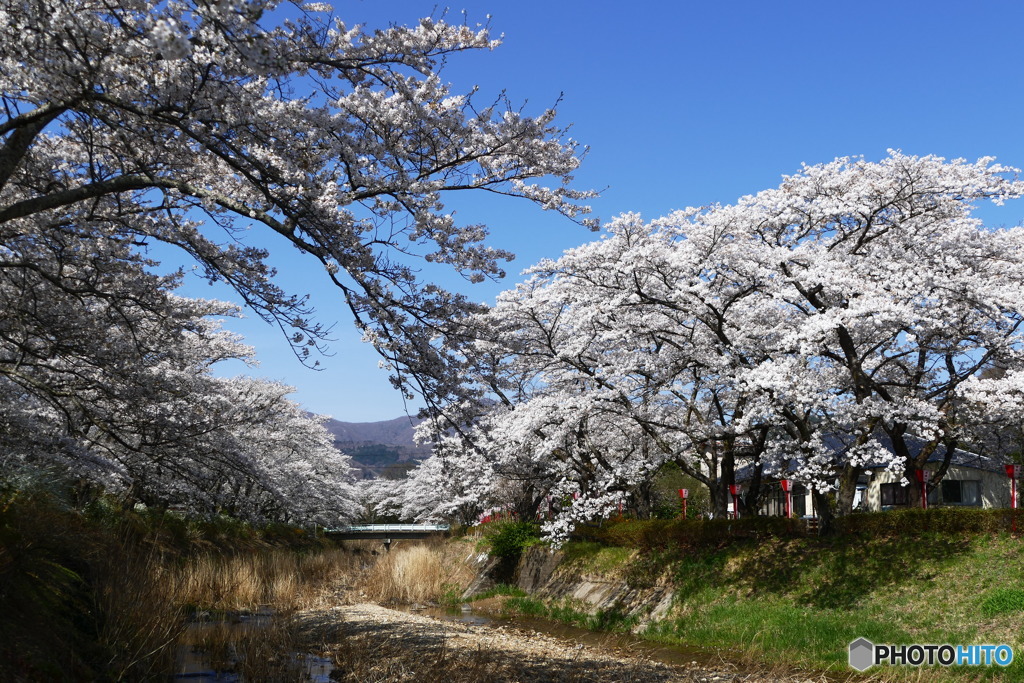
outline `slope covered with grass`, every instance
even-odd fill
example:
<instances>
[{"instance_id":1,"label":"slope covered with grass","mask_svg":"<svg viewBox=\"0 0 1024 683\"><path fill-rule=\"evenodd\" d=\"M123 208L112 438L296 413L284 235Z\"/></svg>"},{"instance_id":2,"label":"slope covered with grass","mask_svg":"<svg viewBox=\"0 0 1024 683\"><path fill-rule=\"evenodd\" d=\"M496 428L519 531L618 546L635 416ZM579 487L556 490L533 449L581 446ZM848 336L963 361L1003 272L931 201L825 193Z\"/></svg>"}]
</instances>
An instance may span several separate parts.
<instances>
[{"instance_id":1,"label":"slope covered with grass","mask_svg":"<svg viewBox=\"0 0 1024 683\"><path fill-rule=\"evenodd\" d=\"M787 532L724 535L716 541L706 529L690 536L645 528L644 523L623 522L629 529L604 528L601 533L565 546L562 566L579 574L622 580L634 588L668 583L675 597L669 614L645 628L647 637L666 642L728 649L740 660L771 664L780 663L853 675L847 664L848 644L860 636L880 644L1011 644L1016 661L1008 668L876 667L864 673L885 679L922 676L926 679L971 678L1024 681L1024 542L1017 534L990 530L1003 524L975 514L961 515L947 511L925 516L917 512L876 521L832 538L809 537Z\"/></svg>"}]
</instances>

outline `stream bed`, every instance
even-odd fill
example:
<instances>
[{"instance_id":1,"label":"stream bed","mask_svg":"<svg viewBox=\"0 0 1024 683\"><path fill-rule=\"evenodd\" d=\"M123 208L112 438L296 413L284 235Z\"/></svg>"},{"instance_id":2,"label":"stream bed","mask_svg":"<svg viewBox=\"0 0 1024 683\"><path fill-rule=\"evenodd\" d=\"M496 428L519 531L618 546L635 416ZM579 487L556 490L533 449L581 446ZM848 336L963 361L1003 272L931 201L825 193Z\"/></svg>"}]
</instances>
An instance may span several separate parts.
<instances>
[{"instance_id":1,"label":"stream bed","mask_svg":"<svg viewBox=\"0 0 1024 683\"><path fill-rule=\"evenodd\" d=\"M502 627L535 632L563 640L572 641L600 649L631 655L640 655L651 660L670 665L683 666L691 665L716 666L729 657L726 651L718 649L659 644L631 634L594 631L549 619L496 614L468 609L447 609L439 607L414 608L406 606L400 610L445 621L497 628Z\"/></svg>"},{"instance_id":2,"label":"stream bed","mask_svg":"<svg viewBox=\"0 0 1024 683\"><path fill-rule=\"evenodd\" d=\"M177 663L171 681L196 681L202 683L240 683L287 677L291 680L306 680L315 683L332 683L333 660L324 657L298 652L294 641L282 640L280 632L285 631L272 610L264 608L255 612L224 615L217 619L201 618L190 623L178 643ZM522 638L529 639L531 634L546 636L572 645L588 647L617 658L637 657L670 666L714 668L731 659L727 650L658 644L634 635L623 633L597 632L547 619L497 614L465 605L462 609L410 606L399 607L395 611L488 631L520 632ZM252 661L266 668L253 670Z\"/></svg>"}]
</instances>

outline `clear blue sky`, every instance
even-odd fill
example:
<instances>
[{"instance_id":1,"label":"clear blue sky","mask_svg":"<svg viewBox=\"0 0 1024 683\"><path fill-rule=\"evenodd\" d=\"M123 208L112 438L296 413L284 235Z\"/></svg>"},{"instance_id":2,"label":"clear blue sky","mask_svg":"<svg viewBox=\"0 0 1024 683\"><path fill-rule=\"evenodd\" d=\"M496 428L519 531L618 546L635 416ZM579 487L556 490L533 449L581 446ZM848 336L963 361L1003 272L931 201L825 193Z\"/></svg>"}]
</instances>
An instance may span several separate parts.
<instances>
[{"instance_id":1,"label":"clear blue sky","mask_svg":"<svg viewBox=\"0 0 1024 683\"><path fill-rule=\"evenodd\" d=\"M505 89L513 102L527 101L526 112L537 114L564 94L558 117L590 151L576 180L579 187L605 190L592 206L603 221L628 210L653 218L686 206L723 202L779 184L781 175L840 156L859 155L878 160L892 147L911 154L974 158L991 154L1007 165L1024 166L1022 46L1024 2L827 2L817 1L664 2L544 1L490 2L465 0L470 23L489 21L495 33L505 33L505 43L493 52L456 56L442 75L459 93L479 84L481 102ZM336 321L332 356L321 359L322 371L306 370L291 354L279 331L254 318L229 324L257 348L262 367L245 371L297 386L295 398L311 410L350 422L389 419L415 410L391 388L373 350L360 342L342 303L317 268L305 269L290 246L281 244L275 261L286 288L310 292L324 322ZM498 291L514 285L522 268L594 238L593 233L526 203L489 199L480 203L459 202L459 216L491 225L493 243L518 253L505 283L460 287L477 300L490 302ZM335 2L335 12L348 22L377 27L437 14L434 2L353 0ZM1017 224L1024 215L1024 206L1013 204L982 214L992 224ZM186 294L225 297L225 292L190 284ZM448 18L460 21L462 6L452 4ZM225 366L224 374L236 374L244 368Z\"/></svg>"}]
</instances>

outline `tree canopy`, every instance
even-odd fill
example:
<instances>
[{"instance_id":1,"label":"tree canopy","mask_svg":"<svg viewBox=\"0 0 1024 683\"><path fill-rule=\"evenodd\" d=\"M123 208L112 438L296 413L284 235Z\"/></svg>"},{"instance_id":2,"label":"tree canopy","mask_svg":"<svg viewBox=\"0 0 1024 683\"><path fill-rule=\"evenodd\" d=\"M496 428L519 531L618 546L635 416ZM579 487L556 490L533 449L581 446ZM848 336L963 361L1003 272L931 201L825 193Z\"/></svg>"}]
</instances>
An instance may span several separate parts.
<instances>
[{"instance_id":1,"label":"tree canopy","mask_svg":"<svg viewBox=\"0 0 1024 683\"><path fill-rule=\"evenodd\" d=\"M468 472L481 473L478 489L498 499L497 483L527 482L520 496L579 496L548 527L557 536L579 520L607 513L668 461L708 486L718 513L723 514L738 467L746 467L747 505L756 510L761 477L792 478L814 489L824 515L835 493L840 514L849 510L858 476L867 465L886 467L910 480L934 452L948 454L932 486L937 486L955 446L978 442L979 428L1020 421L1024 284L1024 228L989 229L973 214L977 202L1019 198L1024 188L1015 171L985 158L974 163L892 153L880 163L846 158L800 170L775 188L742 198L735 204L688 209L648 223L631 213L610 222L602 239L535 266L531 280L504 294L494 308L477 318L481 356L495 359L475 379L500 400L460 409L473 416L479 452L452 446L449 457L472 459Z\"/></svg>"},{"instance_id":2,"label":"tree canopy","mask_svg":"<svg viewBox=\"0 0 1024 683\"><path fill-rule=\"evenodd\" d=\"M528 117L503 97L482 106L470 92L452 93L439 74L448 56L497 46L487 29L427 18L410 27L394 26L370 33L332 17L327 7L270 2L5 0L0 3L0 101L0 295L6 304L0 330L0 376L9 406L3 427L10 443L44 441L84 462L112 443L124 453L105 464L143 458L122 474L136 484L156 472L196 476L225 452L220 445L194 449L191 459L153 449L254 423L255 415L275 414L294 428L302 419L272 387L223 383L207 373L211 362L249 354L205 319L228 312L222 304L186 300L173 294L182 272L158 276L144 249L155 242L169 245L199 263L207 279L230 284L248 308L281 327L301 359L312 365L329 326L312 312L303 293L283 291L264 251L249 240L253 232L274 235L321 264L323 282L335 286L356 324L386 359L396 385L438 401L460 391L453 347L457 322L477 309L463 297L416 278L416 260L447 264L471 280L498 275L507 253L486 244L486 226L458 224L444 203L447 193L468 190L520 197L583 223L588 194L569 185L583 151L554 124L554 110Z\"/></svg>"}]
</instances>

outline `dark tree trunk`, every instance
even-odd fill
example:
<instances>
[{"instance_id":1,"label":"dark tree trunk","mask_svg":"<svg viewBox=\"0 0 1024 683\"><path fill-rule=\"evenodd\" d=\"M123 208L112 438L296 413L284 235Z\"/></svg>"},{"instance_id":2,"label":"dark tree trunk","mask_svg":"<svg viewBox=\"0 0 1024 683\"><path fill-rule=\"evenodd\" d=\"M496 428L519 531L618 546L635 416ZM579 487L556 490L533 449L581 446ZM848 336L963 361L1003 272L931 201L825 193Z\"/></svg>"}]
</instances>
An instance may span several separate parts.
<instances>
[{"instance_id":1,"label":"dark tree trunk","mask_svg":"<svg viewBox=\"0 0 1024 683\"><path fill-rule=\"evenodd\" d=\"M632 492L632 506L635 510L638 519L650 519L652 515L653 505L653 482L649 480L636 486Z\"/></svg>"},{"instance_id":2,"label":"dark tree trunk","mask_svg":"<svg viewBox=\"0 0 1024 683\"><path fill-rule=\"evenodd\" d=\"M863 468L845 465L839 473L839 488L836 495L836 516L841 517L852 513L857 484L860 477L863 472Z\"/></svg>"},{"instance_id":3,"label":"dark tree trunk","mask_svg":"<svg viewBox=\"0 0 1024 683\"><path fill-rule=\"evenodd\" d=\"M754 516L758 515L761 501L763 470L763 465L758 459L753 466L752 471L752 477L747 486L747 489L740 498L741 506L741 513L745 515Z\"/></svg>"},{"instance_id":4,"label":"dark tree trunk","mask_svg":"<svg viewBox=\"0 0 1024 683\"><path fill-rule=\"evenodd\" d=\"M833 506L833 500L831 494L819 492L816 488L812 490L812 499L814 503L818 519L818 536L831 536L836 532L835 517Z\"/></svg>"}]
</instances>

